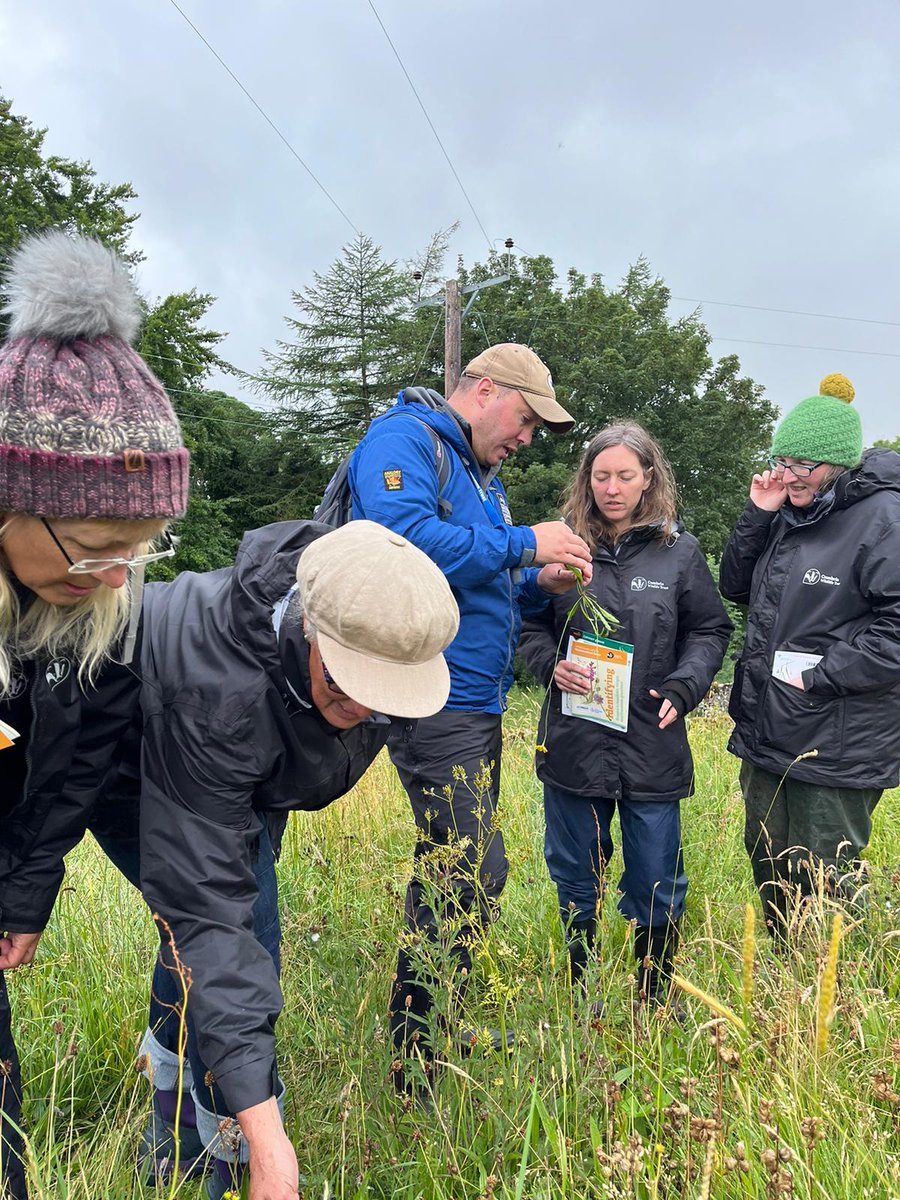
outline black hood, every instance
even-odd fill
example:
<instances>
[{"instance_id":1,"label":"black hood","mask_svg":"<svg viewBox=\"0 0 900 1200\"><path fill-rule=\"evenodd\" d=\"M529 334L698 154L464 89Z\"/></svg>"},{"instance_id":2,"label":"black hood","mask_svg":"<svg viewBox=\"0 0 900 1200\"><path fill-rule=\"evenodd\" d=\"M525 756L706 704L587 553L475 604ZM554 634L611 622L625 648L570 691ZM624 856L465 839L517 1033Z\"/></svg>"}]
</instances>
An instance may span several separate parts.
<instances>
[{"instance_id":1,"label":"black hood","mask_svg":"<svg viewBox=\"0 0 900 1200\"><path fill-rule=\"evenodd\" d=\"M900 454L888 449L871 449L865 451L859 466L841 475L835 483L835 507L845 507L879 491L887 490L900 491Z\"/></svg>"}]
</instances>

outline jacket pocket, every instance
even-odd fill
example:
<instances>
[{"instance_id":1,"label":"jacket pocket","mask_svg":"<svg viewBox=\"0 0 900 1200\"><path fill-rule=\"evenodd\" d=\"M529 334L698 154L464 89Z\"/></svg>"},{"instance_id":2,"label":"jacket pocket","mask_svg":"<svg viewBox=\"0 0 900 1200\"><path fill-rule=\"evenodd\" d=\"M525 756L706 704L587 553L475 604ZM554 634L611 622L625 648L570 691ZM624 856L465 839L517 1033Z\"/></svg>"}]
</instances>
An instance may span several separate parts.
<instances>
[{"instance_id":1,"label":"jacket pocket","mask_svg":"<svg viewBox=\"0 0 900 1200\"><path fill-rule=\"evenodd\" d=\"M844 706L842 698L822 697L791 686L771 676L760 717L760 742L793 757L815 750L823 757L831 761L840 758L843 750L843 720Z\"/></svg>"}]
</instances>

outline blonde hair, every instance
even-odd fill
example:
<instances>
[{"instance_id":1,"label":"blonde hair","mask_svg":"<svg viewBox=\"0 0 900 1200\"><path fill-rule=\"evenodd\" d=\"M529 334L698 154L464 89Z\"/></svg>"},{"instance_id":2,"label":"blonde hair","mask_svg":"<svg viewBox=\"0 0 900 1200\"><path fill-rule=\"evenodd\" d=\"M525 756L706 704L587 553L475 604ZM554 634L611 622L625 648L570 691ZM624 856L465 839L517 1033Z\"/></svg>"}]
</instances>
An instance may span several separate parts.
<instances>
[{"instance_id":1,"label":"blonde hair","mask_svg":"<svg viewBox=\"0 0 900 1200\"><path fill-rule=\"evenodd\" d=\"M602 516L596 505L591 484L592 467L597 456L606 449L623 445L635 453L646 476L650 479L649 486L643 493L632 517L631 526L658 526L660 539L665 540L674 533L677 520L677 490L671 468L659 444L648 431L635 422L620 422L606 427L597 433L587 447L564 501L563 514L571 528L592 547L602 541L614 544L622 534Z\"/></svg>"},{"instance_id":2,"label":"blonde hair","mask_svg":"<svg viewBox=\"0 0 900 1200\"><path fill-rule=\"evenodd\" d=\"M66 607L54 605L36 596L24 612L12 581L13 575L4 557L0 553L0 700L8 695L19 662L31 658L70 655L78 665L77 676L82 689L94 684L99 673L124 635L129 619L133 581L131 574L122 588L98 587L89 595ZM109 522L119 528L133 527L146 534L149 525L157 524L161 533L167 522L130 521ZM13 514L0 528L0 544L10 522L19 514ZM145 552L147 543L137 546L137 553Z\"/></svg>"}]
</instances>

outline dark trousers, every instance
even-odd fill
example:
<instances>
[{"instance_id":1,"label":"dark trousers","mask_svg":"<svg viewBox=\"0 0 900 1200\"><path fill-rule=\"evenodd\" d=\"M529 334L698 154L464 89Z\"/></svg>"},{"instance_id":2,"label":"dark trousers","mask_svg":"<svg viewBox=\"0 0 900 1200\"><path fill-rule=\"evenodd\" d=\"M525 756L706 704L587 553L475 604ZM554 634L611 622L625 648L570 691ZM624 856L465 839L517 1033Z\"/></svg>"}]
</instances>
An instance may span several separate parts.
<instances>
[{"instance_id":1,"label":"dark trousers","mask_svg":"<svg viewBox=\"0 0 900 1200\"><path fill-rule=\"evenodd\" d=\"M820 870L827 893L852 900L862 884L859 856L870 840L873 813L883 790L828 787L774 774L743 761L739 777L745 803L745 844L769 928L773 919L787 920L789 895L810 896L817 891Z\"/></svg>"},{"instance_id":2,"label":"dark trousers","mask_svg":"<svg viewBox=\"0 0 900 1200\"><path fill-rule=\"evenodd\" d=\"M23 1144L19 1130L22 1121L21 1098L21 1081L18 1057L13 1037L10 1007L4 971L0 971L0 1195L9 1200L27 1200L24 1166L22 1160Z\"/></svg>"},{"instance_id":3,"label":"dark trousers","mask_svg":"<svg viewBox=\"0 0 900 1200\"><path fill-rule=\"evenodd\" d=\"M605 885L606 868L614 850L611 832L611 821L618 808L624 868L619 884L619 912L642 927L663 927L670 921L678 921L683 913L688 883L683 864L679 802L604 798L578 796L544 784L545 831L545 859L557 892L563 925L582 924L593 918Z\"/></svg>"},{"instance_id":4,"label":"dark trousers","mask_svg":"<svg viewBox=\"0 0 900 1200\"><path fill-rule=\"evenodd\" d=\"M425 937L427 944L448 941L457 981L462 982L471 966L469 943L473 932L491 921L507 878L508 866L502 834L497 824L502 743L501 715L447 711L402 727L389 743L389 752L408 795L418 833L414 856L414 873L407 888L404 920L409 930ZM431 987L423 985L423 969L405 949L400 951L396 983L391 1001L392 1023L397 1041L405 1041L405 1014L416 1016L421 1029L431 1005ZM444 932L449 927L453 932L448 940Z\"/></svg>"},{"instance_id":5,"label":"dark trousers","mask_svg":"<svg viewBox=\"0 0 900 1200\"><path fill-rule=\"evenodd\" d=\"M259 942L269 953L280 973L280 925L274 851L265 825L260 836L258 854L253 866L259 893L253 910L254 932ZM180 1017L183 995L179 978L157 957L151 984L148 1027L162 1050L178 1056L182 1033ZM206 1113L217 1118L234 1115L227 1106L201 1055L188 1000L186 1055L195 1103ZM139 859L137 838L126 828L114 828L94 822L92 833L109 859L135 887L139 887ZM152 1062L156 1076L162 1079L164 1072Z\"/></svg>"}]
</instances>

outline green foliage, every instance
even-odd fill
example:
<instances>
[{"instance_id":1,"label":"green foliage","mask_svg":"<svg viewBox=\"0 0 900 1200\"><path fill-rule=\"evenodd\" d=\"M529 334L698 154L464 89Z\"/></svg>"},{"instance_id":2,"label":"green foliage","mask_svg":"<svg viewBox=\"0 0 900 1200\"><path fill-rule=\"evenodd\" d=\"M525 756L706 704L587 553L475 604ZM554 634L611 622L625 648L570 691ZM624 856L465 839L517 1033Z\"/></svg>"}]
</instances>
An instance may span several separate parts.
<instances>
[{"instance_id":1,"label":"green foliage","mask_svg":"<svg viewBox=\"0 0 900 1200\"><path fill-rule=\"evenodd\" d=\"M347 245L326 274L315 273L313 284L293 294L293 301L301 316L286 318L292 339L277 342L277 350L265 354L267 364L256 384L273 399L295 410L295 428L308 435L314 434L338 459L355 444L375 416L386 409L404 382L404 363L397 360L403 319L409 309L413 284L394 262L384 262L380 248L363 234Z\"/></svg>"},{"instance_id":2,"label":"green foliage","mask_svg":"<svg viewBox=\"0 0 900 1200\"><path fill-rule=\"evenodd\" d=\"M532 448L503 470L516 501L511 506L519 521L518 497L526 504L529 522L557 510L561 485L570 479L585 444L604 425L621 419L637 420L659 439L671 462L679 488L683 520L710 553L719 554L743 504L750 476L768 447L776 411L756 384L742 375L735 355L714 361L709 354L709 334L696 315L671 322L667 314L670 292L644 260L638 260L615 290L607 287L599 274L589 278L571 269L564 288L559 284L552 261L545 256L516 258L495 257L462 274L466 283L508 271L510 283L482 292L463 330L463 363L487 344L507 340L529 343L550 367L560 400L579 420L571 435L538 434Z\"/></svg>"},{"instance_id":3,"label":"green foliage","mask_svg":"<svg viewBox=\"0 0 900 1200\"><path fill-rule=\"evenodd\" d=\"M876 440L873 444L873 448L883 448L891 450L900 454L900 436L892 440L882 439Z\"/></svg>"},{"instance_id":4,"label":"green foliage","mask_svg":"<svg viewBox=\"0 0 900 1200\"><path fill-rule=\"evenodd\" d=\"M393 1093L385 1014L414 839L409 806L385 755L351 796L321 813L298 813L289 825L279 868L286 1006L278 1026L280 1072L287 1085L287 1127L298 1152L303 1195L344 1200L513 1200L773 1200L900 1196L896 1125L900 1104L900 978L896 929L899 791L887 792L875 814L868 909L840 946L840 985L827 1049L816 1055L815 1034L822 965L834 918L828 901L809 905L795 950L782 959L772 955L758 915L751 962L752 999L745 1007L742 993L745 904L757 904L742 842L743 808L736 782L738 763L724 751L729 725L721 714L692 719L689 730L697 768L697 795L683 804L685 859L691 883L677 968L684 978L746 1021L747 1033L732 1028L699 999L683 994L684 1024L637 1007L630 931L616 910L619 851L609 866L610 886L601 909L597 964L589 983L606 1001L603 1023L595 1023L569 990L555 894L543 863L541 797L531 766L538 695L515 692L505 731L502 826L512 867L499 919L488 938L474 946L475 972L462 1017L478 1036L469 1056L444 1038L434 1113L404 1108ZM149 1197L134 1180L134 1158L150 1104L147 1086L133 1067L146 1016L146 990L157 937L143 904L90 842L73 854L64 891L33 968L8 974L23 1067L34 1159L32 1192L44 1198ZM503 1023L516 1031L515 1047L506 1058L489 1053L483 1031ZM204 1184L180 1185L177 1195L199 1200Z\"/></svg>"},{"instance_id":5,"label":"green foliage","mask_svg":"<svg viewBox=\"0 0 900 1200\"><path fill-rule=\"evenodd\" d=\"M192 289L188 292L172 294L160 300L148 310L142 326L137 349L167 389L177 409L181 396L191 392L214 370L237 374L234 369L217 355L215 348L225 335L205 328L200 324L216 298Z\"/></svg>"},{"instance_id":6,"label":"green foliage","mask_svg":"<svg viewBox=\"0 0 900 1200\"><path fill-rule=\"evenodd\" d=\"M142 257L138 252L128 252L128 239L139 214L126 212L126 205L137 197L130 184L108 185L97 180L90 164L44 153L46 130L34 128L26 118L13 113L11 102L0 96L0 193L4 201L0 209L0 264L27 235L52 228L59 228L95 236L133 262Z\"/></svg>"}]
</instances>

